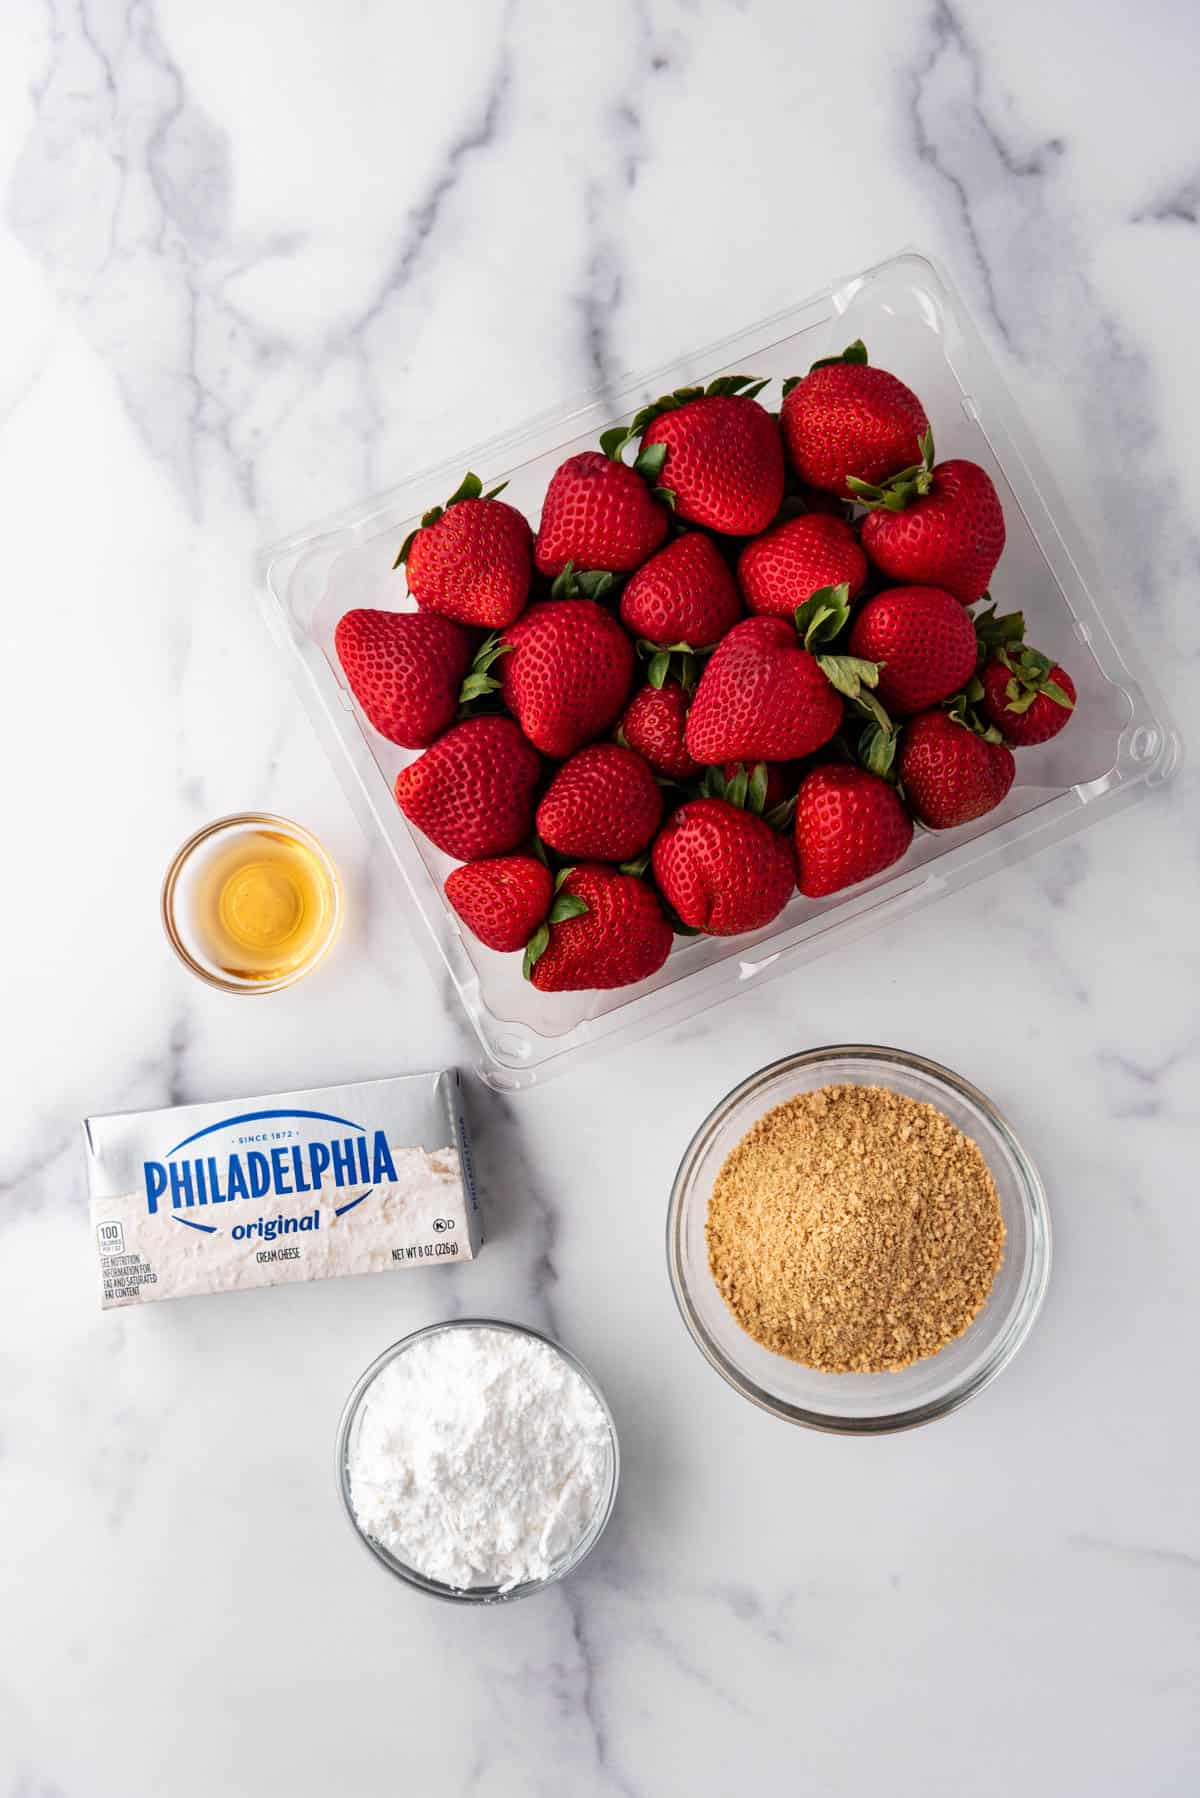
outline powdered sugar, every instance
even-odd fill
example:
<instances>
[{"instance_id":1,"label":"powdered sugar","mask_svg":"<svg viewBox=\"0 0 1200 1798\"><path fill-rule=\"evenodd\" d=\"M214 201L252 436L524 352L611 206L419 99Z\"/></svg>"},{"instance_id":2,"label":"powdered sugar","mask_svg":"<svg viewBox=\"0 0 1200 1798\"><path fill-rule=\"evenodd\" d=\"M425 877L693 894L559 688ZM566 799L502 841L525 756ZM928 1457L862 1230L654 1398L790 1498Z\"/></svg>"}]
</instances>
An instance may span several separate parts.
<instances>
[{"instance_id":1,"label":"powdered sugar","mask_svg":"<svg viewBox=\"0 0 1200 1798\"><path fill-rule=\"evenodd\" d=\"M407 1566L452 1587L511 1587L547 1577L580 1542L596 1517L611 1483L613 1447L608 1419L588 1384L565 1357L544 1341L485 1325L464 1325L430 1333L387 1363L366 1390L348 1444L350 1499L360 1528Z\"/></svg>"}]
</instances>

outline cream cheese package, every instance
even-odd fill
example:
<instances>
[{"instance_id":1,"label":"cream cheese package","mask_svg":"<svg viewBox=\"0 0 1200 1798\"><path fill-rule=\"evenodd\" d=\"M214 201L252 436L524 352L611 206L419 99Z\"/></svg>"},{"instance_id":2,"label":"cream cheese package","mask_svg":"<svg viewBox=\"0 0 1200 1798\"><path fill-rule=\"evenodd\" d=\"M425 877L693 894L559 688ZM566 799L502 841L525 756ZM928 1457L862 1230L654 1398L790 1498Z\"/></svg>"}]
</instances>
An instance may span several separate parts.
<instances>
[{"instance_id":1,"label":"cream cheese package","mask_svg":"<svg viewBox=\"0 0 1200 1798\"><path fill-rule=\"evenodd\" d=\"M446 1070L325 1088L85 1119L91 1224L98 1258L102 1309L125 1307L154 1300L474 1259L482 1241L459 1074Z\"/></svg>"}]
</instances>

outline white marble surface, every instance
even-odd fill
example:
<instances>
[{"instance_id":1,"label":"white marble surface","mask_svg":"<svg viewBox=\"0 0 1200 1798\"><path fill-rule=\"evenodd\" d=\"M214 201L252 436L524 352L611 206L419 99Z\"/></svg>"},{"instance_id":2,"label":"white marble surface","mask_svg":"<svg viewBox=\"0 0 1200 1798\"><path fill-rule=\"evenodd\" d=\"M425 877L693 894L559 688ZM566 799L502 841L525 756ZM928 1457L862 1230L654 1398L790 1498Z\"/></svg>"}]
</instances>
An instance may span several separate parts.
<instances>
[{"instance_id":1,"label":"white marble surface","mask_svg":"<svg viewBox=\"0 0 1200 1798\"><path fill-rule=\"evenodd\" d=\"M647 365L765 314L908 242L942 255L967 295L1186 724L1200 649L1196 491L1200 170L1196 14L1182 2L819 7L778 0L495 0L460 6L8 0L0 19L0 487L4 524L3 1130L0 1139L0 1792L7 1798L449 1795L900 1794L900 1798L1184 1794L1200 1788L1200 1545L1196 1509L1197 812L1195 779L833 961L828 959L682 1029L513 1100L479 1092L474 1112L493 1241L475 1267L97 1314L78 1123L89 1112L313 1083L470 1058L469 1035L431 982L261 624L252 594L253 548L626 365ZM661 1250L665 1190L681 1145L707 1106L746 1070L795 1046L850 1038L912 1045L974 1077L1011 1113L1045 1170L1057 1233L1057 1268L1043 1320L1019 1360L981 1400L933 1429L865 1443L803 1434L748 1409L706 1368L674 1316ZM329 1463L337 1409L359 1367L405 1329L468 1308L554 1328L595 1368L621 1421L627 1471L618 1517L586 1572L548 1597L483 1615L418 1602L375 1572L337 1515ZM157 883L169 851L199 821L250 804L301 816L347 867L355 920L335 965L292 993L249 1006L201 989L172 961L156 923Z\"/></svg>"}]
</instances>

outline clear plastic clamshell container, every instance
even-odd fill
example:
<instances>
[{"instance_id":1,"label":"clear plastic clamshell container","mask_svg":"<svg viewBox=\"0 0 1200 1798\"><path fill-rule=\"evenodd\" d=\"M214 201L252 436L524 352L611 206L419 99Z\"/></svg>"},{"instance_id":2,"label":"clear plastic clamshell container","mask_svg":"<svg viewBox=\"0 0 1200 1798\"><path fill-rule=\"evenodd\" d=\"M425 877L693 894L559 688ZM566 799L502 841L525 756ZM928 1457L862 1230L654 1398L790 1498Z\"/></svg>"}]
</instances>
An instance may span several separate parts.
<instances>
[{"instance_id":1,"label":"clear plastic clamshell container","mask_svg":"<svg viewBox=\"0 0 1200 1798\"><path fill-rule=\"evenodd\" d=\"M417 910L435 954L447 969L484 1050L480 1073L495 1087L516 1088L560 1070L581 1052L631 1039L700 1011L1043 846L1083 827L1170 776L1180 756L1179 740L1143 671L1100 610L1101 589L1083 543L957 294L928 258L906 252L794 308L622 386L613 401L589 397L424 471L345 515L293 537L267 552L265 577L268 610L293 653L307 705L335 752L349 793L368 831L381 833L396 864L398 901ZM507 479L506 497L535 523L554 468L657 394L734 371L773 378L763 402L777 408L782 380L861 336L874 363L895 372L918 392L935 429L938 458L968 456L989 470L1005 507L1008 542L991 587L1000 610L1025 610L1031 642L1069 665L1078 686L1077 713L1066 731L1046 745L1018 751L1016 783L1002 806L970 826L934 833L920 829L905 860L875 880L821 902L796 896L767 930L735 939L679 938L663 970L645 983L616 991L542 995L522 979L520 956L490 952L463 929L443 898L442 881L453 864L407 823L391 796L395 775L412 756L375 733L354 703L333 651L335 624L351 607L411 608L403 577L391 568L399 545L429 505L441 502L469 467L489 485Z\"/></svg>"}]
</instances>

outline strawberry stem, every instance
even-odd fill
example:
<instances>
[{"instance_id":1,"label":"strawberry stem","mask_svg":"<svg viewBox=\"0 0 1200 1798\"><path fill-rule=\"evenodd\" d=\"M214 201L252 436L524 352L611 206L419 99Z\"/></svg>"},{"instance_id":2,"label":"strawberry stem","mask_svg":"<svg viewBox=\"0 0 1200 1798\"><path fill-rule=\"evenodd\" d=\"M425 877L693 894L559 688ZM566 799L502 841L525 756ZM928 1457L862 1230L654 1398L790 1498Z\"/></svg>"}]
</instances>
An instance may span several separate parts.
<instances>
[{"instance_id":1,"label":"strawberry stem","mask_svg":"<svg viewBox=\"0 0 1200 1798\"><path fill-rule=\"evenodd\" d=\"M852 476L846 476L846 486L857 503L869 510L884 508L894 512L902 511L914 500L927 494L931 489L934 467L934 443L931 429L927 429L918 442L922 460L900 471L881 484L868 483Z\"/></svg>"},{"instance_id":2,"label":"strawberry stem","mask_svg":"<svg viewBox=\"0 0 1200 1798\"><path fill-rule=\"evenodd\" d=\"M488 636L480 647L465 678L459 692L459 707L470 707L473 703L499 690L502 683L489 672L495 662L514 647L511 643L503 640L498 631Z\"/></svg>"},{"instance_id":3,"label":"strawberry stem","mask_svg":"<svg viewBox=\"0 0 1200 1798\"><path fill-rule=\"evenodd\" d=\"M559 889L573 868L569 866L560 871L556 878L555 887L556 894L546 919L531 936L526 946L522 963L522 975L527 980L531 979L533 969L550 944L550 927L586 913L589 909L588 902L579 896L562 893Z\"/></svg>"},{"instance_id":4,"label":"strawberry stem","mask_svg":"<svg viewBox=\"0 0 1200 1798\"><path fill-rule=\"evenodd\" d=\"M697 681L699 661L710 653L714 645L698 647L683 641L667 646L656 644L646 639L638 639L636 646L638 654L649 659L647 682L658 691L672 674L684 689L690 691Z\"/></svg>"},{"instance_id":5,"label":"strawberry stem","mask_svg":"<svg viewBox=\"0 0 1200 1798\"><path fill-rule=\"evenodd\" d=\"M861 339L857 339L838 355L818 359L811 364L809 372L822 367L833 366L843 363L866 365L869 359L866 346Z\"/></svg>"},{"instance_id":6,"label":"strawberry stem","mask_svg":"<svg viewBox=\"0 0 1200 1798\"><path fill-rule=\"evenodd\" d=\"M642 436L654 420L662 415L679 409L690 402L703 397L721 396L755 399L769 383L769 378L757 379L750 375L736 374L716 377L706 387L694 386L682 387L660 397L638 411L629 425L626 441ZM605 432L605 438L613 434ZM600 443L604 447L604 437Z\"/></svg>"},{"instance_id":7,"label":"strawberry stem","mask_svg":"<svg viewBox=\"0 0 1200 1798\"><path fill-rule=\"evenodd\" d=\"M1074 702L1063 688L1051 678L1054 665L1049 657L1022 643L1015 646L1005 645L996 650L996 658L1013 675L1006 685L1006 710L1017 716L1027 712L1039 696L1043 694L1054 703L1068 710L1074 710Z\"/></svg>"},{"instance_id":8,"label":"strawberry stem","mask_svg":"<svg viewBox=\"0 0 1200 1798\"><path fill-rule=\"evenodd\" d=\"M635 471L648 480L656 482L661 473L667 456L668 446L663 442L644 447L634 462Z\"/></svg>"},{"instance_id":9,"label":"strawberry stem","mask_svg":"<svg viewBox=\"0 0 1200 1798\"><path fill-rule=\"evenodd\" d=\"M759 816L763 816L768 787L768 771L765 762L759 761L749 767L743 762L737 763L732 774L726 777L722 766L714 765L707 768L699 788L701 797L717 798Z\"/></svg>"},{"instance_id":10,"label":"strawberry stem","mask_svg":"<svg viewBox=\"0 0 1200 1798\"><path fill-rule=\"evenodd\" d=\"M414 540L419 530L428 528L437 523L451 507L465 499L496 498L508 485L507 481L502 482L484 494L482 481L475 473L468 471L453 494L443 504L430 508L421 516L420 525L411 530L405 538L392 565L393 571L406 563Z\"/></svg>"},{"instance_id":11,"label":"strawberry stem","mask_svg":"<svg viewBox=\"0 0 1200 1798\"><path fill-rule=\"evenodd\" d=\"M980 660L985 660L991 654L1001 654L1009 645L1021 644L1024 638L1025 626L1024 613L1019 611L997 617L997 607L993 604L974 620Z\"/></svg>"},{"instance_id":12,"label":"strawberry stem","mask_svg":"<svg viewBox=\"0 0 1200 1798\"><path fill-rule=\"evenodd\" d=\"M973 679L963 691L947 702L944 708L952 720L989 743L998 744L1002 742L1002 734L996 726L985 722L975 708L978 699L982 697L983 688L977 679Z\"/></svg>"},{"instance_id":13,"label":"strawberry stem","mask_svg":"<svg viewBox=\"0 0 1200 1798\"><path fill-rule=\"evenodd\" d=\"M557 600L584 597L594 600L599 600L613 589L616 579L611 572L602 570L584 571L577 570L573 561L569 560L551 585L551 597Z\"/></svg>"},{"instance_id":14,"label":"strawberry stem","mask_svg":"<svg viewBox=\"0 0 1200 1798\"><path fill-rule=\"evenodd\" d=\"M831 642L845 626L849 617L849 589L848 582L816 589L795 612L794 619L797 631L805 648L811 650L817 644Z\"/></svg>"}]
</instances>

